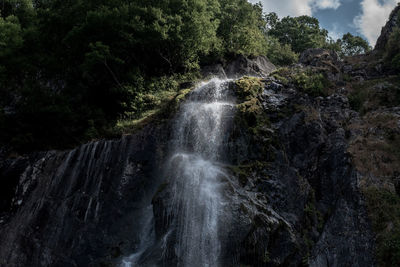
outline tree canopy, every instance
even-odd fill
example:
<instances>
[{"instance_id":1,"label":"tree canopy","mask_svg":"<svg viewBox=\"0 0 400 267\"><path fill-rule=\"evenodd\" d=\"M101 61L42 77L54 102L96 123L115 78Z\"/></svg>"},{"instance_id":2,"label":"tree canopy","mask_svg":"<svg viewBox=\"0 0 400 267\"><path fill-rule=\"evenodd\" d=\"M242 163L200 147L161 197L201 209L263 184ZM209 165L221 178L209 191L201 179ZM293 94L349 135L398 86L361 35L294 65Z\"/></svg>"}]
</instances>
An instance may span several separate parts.
<instances>
[{"instance_id":1,"label":"tree canopy","mask_svg":"<svg viewBox=\"0 0 400 267\"><path fill-rule=\"evenodd\" d=\"M195 72L201 64L218 60L228 55L258 55L266 53L266 38L263 31L265 23L263 19L261 6L251 4L244 0L159 0L79 0L75 1L53 0L3 0L1 5L0 28L0 143L28 149L43 147L43 143L57 147L95 136L126 114L137 118L143 110L143 95L177 83L164 82L177 76Z\"/></svg>"},{"instance_id":2,"label":"tree canopy","mask_svg":"<svg viewBox=\"0 0 400 267\"><path fill-rule=\"evenodd\" d=\"M167 90L177 90L180 83L195 75L201 66L239 55L251 56L266 55L277 65L289 65L297 61L299 53L309 47L326 47L330 45L327 31L320 28L318 20L307 16L279 18L275 13L264 15L260 4L252 4L245 0L80 0L73 1L57 0L3 0L0 7L0 145L7 144L21 151L43 148L60 148L102 136L121 118L137 118L156 102L154 95ZM348 53L359 53L365 44L355 37L346 37L341 44Z\"/></svg>"},{"instance_id":3,"label":"tree canopy","mask_svg":"<svg viewBox=\"0 0 400 267\"><path fill-rule=\"evenodd\" d=\"M363 54L371 50L370 46L366 40L359 36L355 36L350 33L345 33L342 38L337 40L337 42L340 48L341 54L345 56L352 56L360 54Z\"/></svg>"},{"instance_id":4,"label":"tree canopy","mask_svg":"<svg viewBox=\"0 0 400 267\"><path fill-rule=\"evenodd\" d=\"M294 52L299 53L303 52L306 48L315 48L324 47L327 42L328 38L328 31L324 29L320 28L318 19L311 17L307 16L291 17L285 17L279 20L275 15L271 14L266 17L270 27L268 34L278 39L280 43L284 44L291 45Z\"/></svg>"}]
</instances>

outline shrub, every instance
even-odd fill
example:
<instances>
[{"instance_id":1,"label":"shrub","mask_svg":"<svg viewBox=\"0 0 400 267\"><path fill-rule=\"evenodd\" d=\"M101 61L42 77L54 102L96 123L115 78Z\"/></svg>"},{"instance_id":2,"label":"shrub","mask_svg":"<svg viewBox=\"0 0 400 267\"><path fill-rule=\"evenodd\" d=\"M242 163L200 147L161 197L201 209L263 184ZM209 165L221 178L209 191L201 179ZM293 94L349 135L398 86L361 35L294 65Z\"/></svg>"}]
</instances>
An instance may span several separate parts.
<instances>
[{"instance_id":1,"label":"shrub","mask_svg":"<svg viewBox=\"0 0 400 267\"><path fill-rule=\"evenodd\" d=\"M297 62L299 57L299 55L293 51L290 44L281 44L276 38L270 37L268 41L269 41L267 55L268 59L274 64L279 66L290 65Z\"/></svg>"},{"instance_id":2,"label":"shrub","mask_svg":"<svg viewBox=\"0 0 400 267\"><path fill-rule=\"evenodd\" d=\"M293 80L294 84L300 88L306 93L310 95L315 97L318 96L324 96L327 94L325 89L330 85L330 83L325 76L321 73L315 73L315 74L304 72L300 72L295 75Z\"/></svg>"}]
</instances>

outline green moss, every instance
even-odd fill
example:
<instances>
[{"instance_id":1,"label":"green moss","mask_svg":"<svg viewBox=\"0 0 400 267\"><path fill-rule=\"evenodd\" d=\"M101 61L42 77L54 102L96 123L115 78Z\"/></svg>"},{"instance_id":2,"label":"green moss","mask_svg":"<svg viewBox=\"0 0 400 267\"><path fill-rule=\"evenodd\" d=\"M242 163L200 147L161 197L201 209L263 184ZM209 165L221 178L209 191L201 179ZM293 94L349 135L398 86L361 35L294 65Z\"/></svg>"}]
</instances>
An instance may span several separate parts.
<instances>
[{"instance_id":1,"label":"green moss","mask_svg":"<svg viewBox=\"0 0 400 267\"><path fill-rule=\"evenodd\" d=\"M253 114L257 115L261 113L262 111L262 109L259 101L256 97L252 97L254 98L251 98L247 101L241 103L237 105L237 107L238 111L244 113L249 114Z\"/></svg>"},{"instance_id":2,"label":"green moss","mask_svg":"<svg viewBox=\"0 0 400 267\"><path fill-rule=\"evenodd\" d=\"M291 71L290 70L288 67L282 67L284 68L279 68L270 74L270 76L281 82L282 84L287 85L289 84L289 81L286 77L290 76Z\"/></svg>"},{"instance_id":3,"label":"green moss","mask_svg":"<svg viewBox=\"0 0 400 267\"><path fill-rule=\"evenodd\" d=\"M151 122L161 122L164 118L168 118L172 114L174 114L182 101L186 98L187 94L193 90L193 88L186 88L188 89L183 89L177 92L171 91L166 91L160 92L157 96L147 97L156 103L152 106L153 108L141 113L141 116L133 119L129 118L125 118L117 121L116 125L110 130L110 135L114 135L116 136L126 134L130 134L135 132L139 130L146 125Z\"/></svg>"},{"instance_id":4,"label":"green moss","mask_svg":"<svg viewBox=\"0 0 400 267\"><path fill-rule=\"evenodd\" d=\"M253 143L251 146L256 148L257 152L267 161L273 161L275 154L270 152L272 151L271 146L276 140L274 133L271 129L271 124L269 116L264 110L260 101L259 100L259 96L262 92L264 88L264 84L260 78L244 77L236 82L235 90L237 97L238 104L237 105L237 111L235 115L235 123L241 130L239 131L246 131L251 138Z\"/></svg>"},{"instance_id":5,"label":"green moss","mask_svg":"<svg viewBox=\"0 0 400 267\"><path fill-rule=\"evenodd\" d=\"M263 114L263 109L261 104L258 98L259 94L261 94L265 84L262 83L260 78L249 77L245 77L236 81L235 91L238 98L236 121L239 125L242 125L255 133L257 130L256 128L264 126L266 124L270 124L266 115L267 114Z\"/></svg>"},{"instance_id":6,"label":"green moss","mask_svg":"<svg viewBox=\"0 0 400 267\"><path fill-rule=\"evenodd\" d=\"M193 90L193 88L187 88L189 89L184 89L179 91L177 96L175 98L175 102L178 104L183 100L185 99L187 94Z\"/></svg>"},{"instance_id":7,"label":"green moss","mask_svg":"<svg viewBox=\"0 0 400 267\"><path fill-rule=\"evenodd\" d=\"M246 101L255 97L261 93L264 87L264 85L261 80L260 78L252 77L244 77L236 81L236 88L235 86L237 96L243 100Z\"/></svg>"},{"instance_id":8,"label":"green moss","mask_svg":"<svg viewBox=\"0 0 400 267\"><path fill-rule=\"evenodd\" d=\"M377 259L380 266L397 266L400 261L400 197L394 193L374 187L370 187L363 190L367 201L368 209L373 228L377 236Z\"/></svg>"},{"instance_id":9,"label":"green moss","mask_svg":"<svg viewBox=\"0 0 400 267\"><path fill-rule=\"evenodd\" d=\"M246 166L238 165L240 166L235 165L233 166L228 166L228 167L234 174L239 180L242 186L246 185L248 178L251 174L251 173L247 167Z\"/></svg>"}]
</instances>

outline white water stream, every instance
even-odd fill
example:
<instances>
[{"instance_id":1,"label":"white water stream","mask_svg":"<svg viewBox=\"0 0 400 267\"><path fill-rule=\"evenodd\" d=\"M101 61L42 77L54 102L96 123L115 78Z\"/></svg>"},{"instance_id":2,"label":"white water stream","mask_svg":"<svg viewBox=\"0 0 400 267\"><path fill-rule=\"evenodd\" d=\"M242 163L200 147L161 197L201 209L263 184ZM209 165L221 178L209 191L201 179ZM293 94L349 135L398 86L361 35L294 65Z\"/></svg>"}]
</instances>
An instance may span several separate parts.
<instances>
[{"instance_id":1,"label":"white water stream","mask_svg":"<svg viewBox=\"0 0 400 267\"><path fill-rule=\"evenodd\" d=\"M224 157L224 141L227 133L226 124L233 117L234 104L230 97L228 88L230 80L223 80L215 78L207 82L201 83L190 95L181 108L174 125L174 136L171 147L171 157L167 163L165 172L170 184L173 194L171 208L168 212L173 215L176 239L174 250L177 257L177 265L187 267L219 267L219 258L221 250L221 244L219 236L220 218L224 203L224 198L221 191L222 183L221 178L226 177L223 169L219 167L218 161ZM144 250L140 250L124 260L123 267L136 266L135 264Z\"/></svg>"}]
</instances>

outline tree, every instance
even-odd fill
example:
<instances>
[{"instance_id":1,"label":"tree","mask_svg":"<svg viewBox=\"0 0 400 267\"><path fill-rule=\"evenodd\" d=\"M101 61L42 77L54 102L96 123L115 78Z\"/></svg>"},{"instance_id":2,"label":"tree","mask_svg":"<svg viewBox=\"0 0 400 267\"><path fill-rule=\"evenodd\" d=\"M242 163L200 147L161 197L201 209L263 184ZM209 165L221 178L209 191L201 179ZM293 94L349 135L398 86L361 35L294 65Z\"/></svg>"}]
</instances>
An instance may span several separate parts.
<instances>
[{"instance_id":1,"label":"tree","mask_svg":"<svg viewBox=\"0 0 400 267\"><path fill-rule=\"evenodd\" d=\"M262 6L258 4L254 5L251 4L245 0L220 0L221 6L220 25L217 32L218 36L222 39L223 46L226 53L249 55L258 55L265 54L267 48L266 37L264 33L266 24L265 20L263 19Z\"/></svg>"},{"instance_id":2,"label":"tree","mask_svg":"<svg viewBox=\"0 0 400 267\"><path fill-rule=\"evenodd\" d=\"M266 23L266 27L268 30L273 29L274 29L279 21L279 17L278 16L275 12L271 12L271 13L266 14L264 20L265 18Z\"/></svg>"},{"instance_id":3,"label":"tree","mask_svg":"<svg viewBox=\"0 0 400 267\"><path fill-rule=\"evenodd\" d=\"M342 38L337 40L337 42L340 48L340 54L343 56L352 56L356 55L363 54L371 50L371 48L366 40L359 36L355 36L350 33L346 33L348 34L344 34Z\"/></svg>"},{"instance_id":4,"label":"tree","mask_svg":"<svg viewBox=\"0 0 400 267\"><path fill-rule=\"evenodd\" d=\"M268 32L268 35L277 38L281 44L286 44L291 45L292 49L297 53L300 53L309 48L319 48L324 47L327 42L328 35L328 31L320 28L318 19L311 17L307 16L293 17L286 17L281 20L275 21L274 15L270 15L266 18L272 21L271 28Z\"/></svg>"},{"instance_id":5,"label":"tree","mask_svg":"<svg viewBox=\"0 0 400 267\"><path fill-rule=\"evenodd\" d=\"M290 44L281 44L276 38L272 37L268 38L268 47L267 56L270 61L274 64L279 66L290 65L297 62L298 60L299 55L292 50Z\"/></svg>"}]
</instances>

